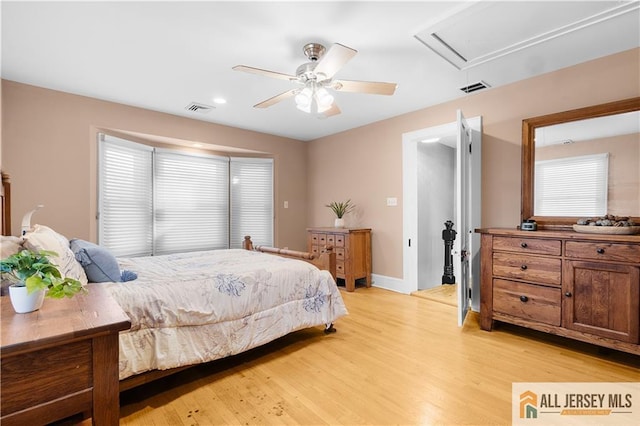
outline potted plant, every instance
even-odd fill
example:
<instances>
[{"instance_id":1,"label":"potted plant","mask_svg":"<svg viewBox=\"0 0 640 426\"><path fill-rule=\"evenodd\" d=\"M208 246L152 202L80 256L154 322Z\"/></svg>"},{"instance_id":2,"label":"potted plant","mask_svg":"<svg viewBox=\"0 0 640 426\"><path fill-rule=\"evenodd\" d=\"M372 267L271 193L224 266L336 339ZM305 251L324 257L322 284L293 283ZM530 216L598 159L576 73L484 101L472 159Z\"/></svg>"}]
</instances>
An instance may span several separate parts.
<instances>
[{"instance_id":1,"label":"potted plant","mask_svg":"<svg viewBox=\"0 0 640 426\"><path fill-rule=\"evenodd\" d=\"M328 207L334 212L337 217L334 223L334 227L339 228L344 227L344 221L343 216L348 213L352 211L356 206L352 204L350 199L344 202L331 202L325 206Z\"/></svg>"},{"instance_id":2,"label":"potted plant","mask_svg":"<svg viewBox=\"0 0 640 426\"><path fill-rule=\"evenodd\" d=\"M13 306L17 313L25 313L39 309L43 302L44 297L56 298L71 297L77 293L86 290L78 280L62 276L57 266L49 260L49 256L57 256L56 252L43 250L36 252L26 249L0 260L0 271L8 276L14 283L9 286L9 293Z\"/></svg>"}]
</instances>

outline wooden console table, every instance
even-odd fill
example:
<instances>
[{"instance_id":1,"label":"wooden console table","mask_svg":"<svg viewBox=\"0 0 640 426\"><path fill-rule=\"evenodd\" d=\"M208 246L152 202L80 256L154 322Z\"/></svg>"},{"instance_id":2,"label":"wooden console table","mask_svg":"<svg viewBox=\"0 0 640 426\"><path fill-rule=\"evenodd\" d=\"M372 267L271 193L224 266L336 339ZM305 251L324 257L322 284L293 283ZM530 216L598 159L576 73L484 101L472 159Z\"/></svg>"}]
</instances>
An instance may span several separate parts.
<instances>
[{"instance_id":1,"label":"wooden console table","mask_svg":"<svg viewBox=\"0 0 640 426\"><path fill-rule=\"evenodd\" d=\"M93 425L119 425L119 377L118 359L119 355L118 332L130 328L130 320L102 285L89 284L87 294L81 294L69 299L47 299L40 310L26 314L15 314L8 296L1 297L2 328L1 333L1 378L0 395L1 399L0 422L3 426L47 424L79 413L90 413Z\"/></svg>"}]
</instances>

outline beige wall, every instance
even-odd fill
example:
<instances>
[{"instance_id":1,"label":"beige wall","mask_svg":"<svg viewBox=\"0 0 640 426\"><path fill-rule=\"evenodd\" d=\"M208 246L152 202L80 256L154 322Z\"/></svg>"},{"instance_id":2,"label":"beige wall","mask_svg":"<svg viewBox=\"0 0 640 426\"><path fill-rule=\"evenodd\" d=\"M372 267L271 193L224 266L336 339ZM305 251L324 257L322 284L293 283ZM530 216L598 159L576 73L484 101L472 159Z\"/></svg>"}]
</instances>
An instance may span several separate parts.
<instances>
[{"instance_id":1,"label":"beige wall","mask_svg":"<svg viewBox=\"0 0 640 426\"><path fill-rule=\"evenodd\" d=\"M331 200L351 198L359 208L357 216L346 216L347 225L372 227L373 273L400 279L402 273L402 134L455 121L456 109L461 109L466 117L483 116L482 182L482 222L484 227L492 226L515 227L520 221L520 177L521 123L523 119L611 101L640 96L640 48L628 51L512 84L472 94L460 99L313 141L309 144L309 213L308 224L314 226L331 224L331 212L322 206ZM386 197L398 197L398 207L386 207Z\"/></svg>"},{"instance_id":2,"label":"beige wall","mask_svg":"<svg viewBox=\"0 0 640 426\"><path fill-rule=\"evenodd\" d=\"M33 223L47 224L67 236L96 240L96 134L98 130L116 130L247 149L270 153L274 159L275 169L276 245L303 248L306 242L304 232L307 216L306 175L306 144L295 140L238 129L70 94L2 80L3 143L2 148L2 170L10 174L12 182L12 233L18 236L22 215L39 203L46 206L33 216ZM289 200L289 209L283 209L281 200Z\"/></svg>"},{"instance_id":3,"label":"beige wall","mask_svg":"<svg viewBox=\"0 0 640 426\"><path fill-rule=\"evenodd\" d=\"M505 86L476 93L460 99L306 143L39 88L2 80L2 169L11 174L13 183L13 231L17 234L22 214L41 202L47 207L34 215L34 222L48 224L71 237L95 239L95 134L98 129L113 129L230 146L273 153L276 163L276 245L298 249L305 248L305 226L328 226L333 223L332 213L324 205L330 201L351 198L358 207L355 213L347 216L347 225L371 227L373 231L373 273L392 277L402 278L402 134L455 121L456 109L462 109L466 117L483 116L483 201L482 206L483 226L515 226L520 220L520 152L522 119L599 103L640 96L640 48ZM386 207L386 197L398 197L398 207ZM289 201L289 209L282 209L283 200Z\"/></svg>"}]
</instances>

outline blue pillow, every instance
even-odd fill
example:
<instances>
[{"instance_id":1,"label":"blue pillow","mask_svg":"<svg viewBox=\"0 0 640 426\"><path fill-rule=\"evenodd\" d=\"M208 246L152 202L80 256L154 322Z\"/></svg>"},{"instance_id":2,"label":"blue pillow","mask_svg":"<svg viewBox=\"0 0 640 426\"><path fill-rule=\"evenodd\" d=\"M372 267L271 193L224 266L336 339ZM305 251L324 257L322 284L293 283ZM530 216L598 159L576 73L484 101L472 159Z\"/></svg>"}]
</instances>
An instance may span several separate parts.
<instances>
[{"instance_id":1,"label":"blue pillow","mask_svg":"<svg viewBox=\"0 0 640 426\"><path fill-rule=\"evenodd\" d=\"M122 282L126 282L134 280L138 278L138 276L135 272L127 270L123 270L121 274L121 280Z\"/></svg>"},{"instance_id":2,"label":"blue pillow","mask_svg":"<svg viewBox=\"0 0 640 426\"><path fill-rule=\"evenodd\" d=\"M105 248L90 242L78 239L71 239L70 245L76 259L83 267L89 282L99 283L100 282L121 282L121 272L116 258Z\"/></svg>"}]
</instances>

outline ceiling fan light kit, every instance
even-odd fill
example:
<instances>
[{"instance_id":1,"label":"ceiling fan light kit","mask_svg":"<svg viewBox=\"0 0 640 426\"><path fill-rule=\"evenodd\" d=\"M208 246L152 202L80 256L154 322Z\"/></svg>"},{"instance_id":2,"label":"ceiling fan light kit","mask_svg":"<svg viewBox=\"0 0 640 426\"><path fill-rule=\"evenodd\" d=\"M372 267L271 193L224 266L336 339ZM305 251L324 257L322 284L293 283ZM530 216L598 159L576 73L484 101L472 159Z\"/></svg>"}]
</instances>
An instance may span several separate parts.
<instances>
[{"instance_id":1,"label":"ceiling fan light kit","mask_svg":"<svg viewBox=\"0 0 640 426\"><path fill-rule=\"evenodd\" d=\"M392 83L340 80L333 80L333 77L358 51L335 42L327 51L324 46L318 43L307 43L302 50L309 60L297 68L295 76L237 64L233 69L274 78L293 81L303 86L302 88L287 91L254 105L257 108L266 108L294 96L297 108L307 113L317 113L325 117L339 114L340 110L334 102L334 97L327 89L346 92L387 95L392 95L395 91L397 85Z\"/></svg>"}]
</instances>

